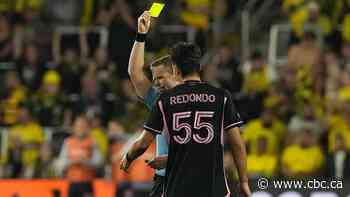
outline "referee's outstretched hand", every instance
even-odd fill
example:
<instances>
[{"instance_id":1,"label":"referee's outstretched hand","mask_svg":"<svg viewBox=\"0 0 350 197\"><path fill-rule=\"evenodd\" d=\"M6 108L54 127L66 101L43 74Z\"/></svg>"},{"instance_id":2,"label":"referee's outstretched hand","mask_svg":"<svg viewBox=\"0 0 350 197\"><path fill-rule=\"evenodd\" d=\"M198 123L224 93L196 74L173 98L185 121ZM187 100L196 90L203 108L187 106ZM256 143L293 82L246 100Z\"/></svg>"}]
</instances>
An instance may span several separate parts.
<instances>
[{"instance_id":1,"label":"referee's outstretched hand","mask_svg":"<svg viewBox=\"0 0 350 197\"><path fill-rule=\"evenodd\" d=\"M149 11L144 11L142 15L138 18L138 33L148 33L148 32L150 28L151 21L151 17Z\"/></svg>"}]
</instances>

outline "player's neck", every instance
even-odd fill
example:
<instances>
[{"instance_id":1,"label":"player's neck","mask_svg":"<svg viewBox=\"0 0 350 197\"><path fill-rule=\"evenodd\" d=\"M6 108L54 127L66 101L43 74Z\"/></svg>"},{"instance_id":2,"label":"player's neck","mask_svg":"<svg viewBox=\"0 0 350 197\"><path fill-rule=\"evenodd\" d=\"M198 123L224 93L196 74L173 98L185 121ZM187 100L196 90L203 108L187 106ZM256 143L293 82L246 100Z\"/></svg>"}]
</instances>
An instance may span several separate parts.
<instances>
[{"instance_id":1,"label":"player's neck","mask_svg":"<svg viewBox=\"0 0 350 197\"><path fill-rule=\"evenodd\" d=\"M183 81L201 81L201 79L199 75L197 74L191 74L193 75L189 75L183 78Z\"/></svg>"}]
</instances>

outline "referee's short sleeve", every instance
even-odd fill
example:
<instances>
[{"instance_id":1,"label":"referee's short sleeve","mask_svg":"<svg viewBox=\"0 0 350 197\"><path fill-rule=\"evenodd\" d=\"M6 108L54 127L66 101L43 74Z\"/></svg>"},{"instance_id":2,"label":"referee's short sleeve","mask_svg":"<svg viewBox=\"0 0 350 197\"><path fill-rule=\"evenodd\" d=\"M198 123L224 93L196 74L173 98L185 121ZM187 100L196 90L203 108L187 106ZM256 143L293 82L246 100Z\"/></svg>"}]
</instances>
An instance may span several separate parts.
<instances>
[{"instance_id":1,"label":"referee's short sleeve","mask_svg":"<svg viewBox=\"0 0 350 197\"><path fill-rule=\"evenodd\" d=\"M151 113L147 121L144 125L144 129L155 134L161 134L163 130L163 118L161 108L160 110L161 105L161 101L159 98L154 105L153 105Z\"/></svg>"},{"instance_id":2,"label":"referee's short sleeve","mask_svg":"<svg viewBox=\"0 0 350 197\"><path fill-rule=\"evenodd\" d=\"M229 128L236 127L240 127L243 123L243 122L233 102L232 95L227 91L226 90L224 101L224 130L231 129Z\"/></svg>"},{"instance_id":3,"label":"referee's short sleeve","mask_svg":"<svg viewBox=\"0 0 350 197\"><path fill-rule=\"evenodd\" d=\"M147 93L144 98L144 100L143 100L145 105L146 105L149 110L151 110L153 106L157 100L158 96L159 98L159 93L155 87L153 86L151 86L147 92Z\"/></svg>"}]
</instances>

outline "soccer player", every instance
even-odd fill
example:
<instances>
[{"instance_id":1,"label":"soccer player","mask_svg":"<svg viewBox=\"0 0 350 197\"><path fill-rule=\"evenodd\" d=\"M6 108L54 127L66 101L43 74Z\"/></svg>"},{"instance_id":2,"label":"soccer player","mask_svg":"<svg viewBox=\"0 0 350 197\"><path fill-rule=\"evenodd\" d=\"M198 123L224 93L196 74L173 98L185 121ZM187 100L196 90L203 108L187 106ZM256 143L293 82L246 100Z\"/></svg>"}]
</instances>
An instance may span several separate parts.
<instances>
[{"instance_id":1,"label":"soccer player","mask_svg":"<svg viewBox=\"0 0 350 197\"><path fill-rule=\"evenodd\" d=\"M147 107L151 110L161 91L175 86L180 83L175 77L172 68L172 62L169 56L165 56L151 63L151 70L154 84L148 79L144 72L144 61L145 41L145 37L150 28L151 18L148 11L146 11L138 18L138 32L137 37L130 55L128 73L129 71L130 78L135 88L137 95L142 98ZM149 166L155 169L154 183L151 191L148 197L161 197L162 191L168 152L168 145L165 138L164 133L161 135L156 135L156 158L153 159L147 162Z\"/></svg>"},{"instance_id":2,"label":"soccer player","mask_svg":"<svg viewBox=\"0 0 350 197\"><path fill-rule=\"evenodd\" d=\"M250 196L250 192L246 170L246 153L244 144L240 136L240 132L239 127L242 122L237 112L234 107L231 94L227 91L212 86L200 80L199 74L201 53L198 47L192 44L186 43L179 43L172 48L171 58L175 66L173 66L174 72L184 80L184 83L162 93L153 108L151 116L144 126L144 130L138 140L132 146L121 162L121 169L127 170L132 161L143 153L155 138L155 135L165 133L169 138L169 149L168 160L166 170L166 175L163 192L164 197L218 197L231 196L225 175L223 164L224 131L228 132L229 137L232 148L233 157L237 167L239 175L239 180L240 196Z\"/></svg>"}]
</instances>

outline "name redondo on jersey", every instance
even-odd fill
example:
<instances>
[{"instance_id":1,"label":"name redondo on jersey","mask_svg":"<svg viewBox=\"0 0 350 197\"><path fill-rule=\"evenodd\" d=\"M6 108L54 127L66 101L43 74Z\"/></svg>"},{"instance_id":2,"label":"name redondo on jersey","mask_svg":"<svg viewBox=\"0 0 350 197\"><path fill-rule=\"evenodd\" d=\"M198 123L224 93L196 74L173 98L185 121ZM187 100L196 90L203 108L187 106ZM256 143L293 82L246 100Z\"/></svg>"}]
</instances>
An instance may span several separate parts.
<instances>
[{"instance_id":1,"label":"name redondo on jersey","mask_svg":"<svg viewBox=\"0 0 350 197\"><path fill-rule=\"evenodd\" d=\"M170 98L170 104L173 105L179 104L183 104L191 102L204 102L202 103L208 102L212 103L215 102L216 98L217 97L213 94L207 95L209 94L198 94L192 93L190 94L186 94L182 95L172 96Z\"/></svg>"}]
</instances>

